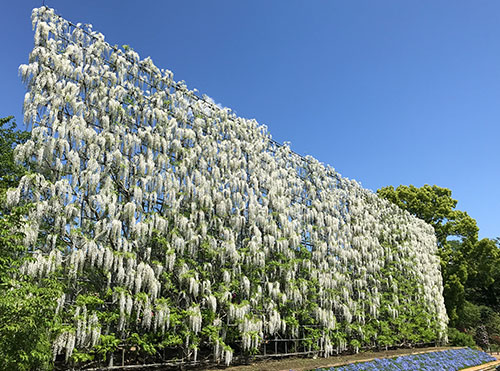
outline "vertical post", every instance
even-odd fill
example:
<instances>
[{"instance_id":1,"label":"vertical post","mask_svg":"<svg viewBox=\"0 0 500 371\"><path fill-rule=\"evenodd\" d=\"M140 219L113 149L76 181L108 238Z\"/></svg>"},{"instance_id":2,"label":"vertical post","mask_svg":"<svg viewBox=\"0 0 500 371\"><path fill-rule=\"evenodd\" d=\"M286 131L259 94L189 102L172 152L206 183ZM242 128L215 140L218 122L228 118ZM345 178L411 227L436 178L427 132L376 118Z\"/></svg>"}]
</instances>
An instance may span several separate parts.
<instances>
[{"instance_id":1,"label":"vertical post","mask_svg":"<svg viewBox=\"0 0 500 371\"><path fill-rule=\"evenodd\" d=\"M274 341L275 345L275 354L279 353L277 351L277 340L275 337Z\"/></svg>"},{"instance_id":2,"label":"vertical post","mask_svg":"<svg viewBox=\"0 0 500 371\"><path fill-rule=\"evenodd\" d=\"M111 352L107 354L109 354L110 355L108 365L108 367L113 367L114 363L113 365L113 353Z\"/></svg>"}]
</instances>

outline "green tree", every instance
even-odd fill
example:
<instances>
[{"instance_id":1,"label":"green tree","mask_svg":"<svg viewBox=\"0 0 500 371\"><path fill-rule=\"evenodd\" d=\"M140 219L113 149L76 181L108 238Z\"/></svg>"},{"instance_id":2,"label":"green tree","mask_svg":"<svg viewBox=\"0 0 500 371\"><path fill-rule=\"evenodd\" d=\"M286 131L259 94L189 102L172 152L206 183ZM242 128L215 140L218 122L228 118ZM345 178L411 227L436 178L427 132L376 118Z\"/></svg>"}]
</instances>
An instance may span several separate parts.
<instances>
[{"instance_id":1,"label":"green tree","mask_svg":"<svg viewBox=\"0 0 500 371\"><path fill-rule=\"evenodd\" d=\"M396 188L390 186L379 189L376 193L381 197L387 199L433 226L436 234L439 255L441 260L441 270L443 278L445 303L452 326L457 322L459 314L465 305L466 292L465 288L468 281L469 259L476 245L479 231L476 221L465 212L455 209L458 200L453 199L451 190L433 185L425 185L419 188L412 185L408 186L401 185Z\"/></svg>"},{"instance_id":2,"label":"green tree","mask_svg":"<svg viewBox=\"0 0 500 371\"><path fill-rule=\"evenodd\" d=\"M52 335L57 326L57 320L54 315L57 304L57 299L61 294L61 288L58 281L49 277L40 281L21 276L18 268L26 258L26 250L22 242L23 234L14 232L21 222L19 216L21 210L14 210L0 218L0 370L43 370L52 368L52 352L51 345Z\"/></svg>"},{"instance_id":3,"label":"green tree","mask_svg":"<svg viewBox=\"0 0 500 371\"><path fill-rule=\"evenodd\" d=\"M57 320L54 315L57 304L57 299L61 294L61 287L57 280L49 277L39 281L20 274L19 267L30 257L23 243L22 222L22 215L26 215L26 209L29 205L9 209L4 206L5 194L9 188L17 186L21 177L28 171L21 165L15 163L13 152L16 145L25 141L29 138L29 133L15 130L15 124L12 117L0 118L0 278L0 370L43 370L52 368L52 357L51 342L53 333L57 326Z\"/></svg>"},{"instance_id":4,"label":"green tree","mask_svg":"<svg viewBox=\"0 0 500 371\"><path fill-rule=\"evenodd\" d=\"M5 284L13 273L21 259L22 251L22 235L15 231L19 229L21 223L20 214L21 209L9 210L5 207L5 195L8 189L17 186L21 177L27 173L26 168L14 162L14 150L15 146L26 141L29 137L29 133L15 130L15 123L12 116L5 118L0 118L0 220L0 284Z\"/></svg>"},{"instance_id":5,"label":"green tree","mask_svg":"<svg viewBox=\"0 0 500 371\"><path fill-rule=\"evenodd\" d=\"M468 241L476 243L479 229L477 226L476 221L465 212L455 209L458 201L452 198L452 193L449 189L436 186L425 185L419 189L412 185L408 186L400 185L395 190L393 186L383 187L377 191L377 195L390 201L433 226L435 230L439 248L445 247L450 237L454 237L458 238L462 241Z\"/></svg>"},{"instance_id":6,"label":"green tree","mask_svg":"<svg viewBox=\"0 0 500 371\"><path fill-rule=\"evenodd\" d=\"M499 294L500 296L500 250L497 245L495 240L484 238L476 243L474 247L471 251L468 257L469 266L468 271L468 278L466 290L467 294L467 299L481 305L485 305L500 310Z\"/></svg>"},{"instance_id":7,"label":"green tree","mask_svg":"<svg viewBox=\"0 0 500 371\"><path fill-rule=\"evenodd\" d=\"M14 155L13 150L18 144L23 143L31 137L29 132L16 130L16 125L12 115L5 118L0 118L0 192L4 193L9 188L16 187L20 179L26 172L26 168L14 161Z\"/></svg>"}]
</instances>

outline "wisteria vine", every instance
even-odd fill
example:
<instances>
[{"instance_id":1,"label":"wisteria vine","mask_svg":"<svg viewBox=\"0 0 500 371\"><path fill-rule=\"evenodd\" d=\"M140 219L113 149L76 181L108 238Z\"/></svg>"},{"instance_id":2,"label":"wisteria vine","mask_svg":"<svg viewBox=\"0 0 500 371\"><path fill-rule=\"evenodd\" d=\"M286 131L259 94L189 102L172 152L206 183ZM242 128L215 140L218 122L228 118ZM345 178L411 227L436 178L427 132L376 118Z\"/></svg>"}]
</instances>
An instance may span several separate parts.
<instances>
[{"instance_id":1,"label":"wisteria vine","mask_svg":"<svg viewBox=\"0 0 500 371\"><path fill-rule=\"evenodd\" d=\"M326 356L362 346L444 340L447 320L434 231L429 225L385 201L311 157L304 158L272 140L265 127L252 120L241 118L174 81L171 71L158 69L149 58L141 59L133 49L112 47L89 25L73 25L46 7L32 10L36 42L28 63L19 69L28 90L24 101L25 122L32 125L31 140L15 149L18 160L31 162L31 171L8 196L9 204L33 203L26 225L24 244L33 251L33 258L22 267L24 273L40 278L56 272L66 279L65 294L58 300L58 310L66 325L54 340L54 356L64 354L68 360L74 351L90 352L110 333L125 343L133 333L175 337L168 345L182 350L185 359L197 359L199 350L210 349L215 360L231 363L234 351L257 354L266 338L295 339ZM414 336L404 334L403 326Z\"/></svg>"}]
</instances>

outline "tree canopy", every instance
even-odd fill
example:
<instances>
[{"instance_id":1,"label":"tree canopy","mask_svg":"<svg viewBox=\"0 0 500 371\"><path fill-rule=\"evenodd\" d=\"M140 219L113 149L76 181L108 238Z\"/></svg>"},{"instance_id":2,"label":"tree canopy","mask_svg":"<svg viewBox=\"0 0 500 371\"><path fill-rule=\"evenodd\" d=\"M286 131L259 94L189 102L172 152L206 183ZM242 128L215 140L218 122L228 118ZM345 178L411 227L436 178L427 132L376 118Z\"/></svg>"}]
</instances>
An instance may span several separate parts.
<instances>
[{"instance_id":1,"label":"tree canopy","mask_svg":"<svg viewBox=\"0 0 500 371\"><path fill-rule=\"evenodd\" d=\"M392 202L401 208L422 219L434 227L439 247L445 248L449 239L454 237L459 239L463 242L467 240L473 242L477 239L479 229L475 220L465 212L455 209L458 201L452 198L452 190L436 186L425 185L419 188L412 185L408 186L400 185L396 189L392 186L383 187L377 191L378 195Z\"/></svg>"},{"instance_id":2,"label":"tree canopy","mask_svg":"<svg viewBox=\"0 0 500 371\"><path fill-rule=\"evenodd\" d=\"M487 317L486 321L494 321L500 308L499 296L500 292L500 252L497 240L485 238L478 241L478 233L479 229L475 220L465 212L456 209L457 200L453 199L451 190L434 185L425 185L419 188L412 185L401 185L396 188L389 186L378 189L377 194L432 225L435 231L439 249L438 253L441 260L441 271L443 278L445 303L450 321L450 325L471 330ZM499 326L491 324L491 328Z\"/></svg>"}]
</instances>

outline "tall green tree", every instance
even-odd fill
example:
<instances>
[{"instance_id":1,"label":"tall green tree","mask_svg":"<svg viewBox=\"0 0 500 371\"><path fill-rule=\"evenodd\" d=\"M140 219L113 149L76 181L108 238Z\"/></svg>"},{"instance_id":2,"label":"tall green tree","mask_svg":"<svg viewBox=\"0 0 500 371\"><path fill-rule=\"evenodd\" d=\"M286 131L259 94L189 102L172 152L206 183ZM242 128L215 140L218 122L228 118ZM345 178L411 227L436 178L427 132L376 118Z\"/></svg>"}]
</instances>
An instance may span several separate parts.
<instances>
[{"instance_id":1,"label":"tall green tree","mask_svg":"<svg viewBox=\"0 0 500 371\"><path fill-rule=\"evenodd\" d=\"M400 185L396 189L392 186L384 187L377 191L377 195L390 201L433 226L435 230L439 248L445 247L451 236L463 241L476 242L479 229L475 220L465 212L455 209L458 201L452 198L452 190L436 186L425 185L419 188L412 185L408 186Z\"/></svg>"},{"instance_id":2,"label":"tall green tree","mask_svg":"<svg viewBox=\"0 0 500 371\"><path fill-rule=\"evenodd\" d=\"M0 370L40 370L51 369L53 364L51 344L52 336L58 325L57 320L54 315L57 304L57 298L63 293L57 279L47 277L42 280L36 280L20 274L19 268L30 256L23 245L22 216L30 205L9 209L5 206L5 196L8 189L17 186L21 177L27 173L27 169L14 161L14 149L16 145L26 141L29 137L29 132L17 131L13 117L0 118Z\"/></svg>"},{"instance_id":3,"label":"tall green tree","mask_svg":"<svg viewBox=\"0 0 500 371\"><path fill-rule=\"evenodd\" d=\"M451 190L433 185L425 185L419 188L412 185L408 186L401 185L396 188L390 186L379 189L376 194L390 201L433 226L436 234L439 255L441 260L441 268L443 279L445 303L451 326L455 323L465 304L466 294L466 287L469 277L469 259L472 255L477 243L479 229L475 220L465 212L455 209L458 201L453 199Z\"/></svg>"},{"instance_id":4,"label":"tall green tree","mask_svg":"<svg viewBox=\"0 0 500 371\"><path fill-rule=\"evenodd\" d=\"M466 295L467 299L479 305L484 305L500 311L500 250L495 240L484 238L476 243L468 258L469 265L468 270L468 279L466 289Z\"/></svg>"}]
</instances>

